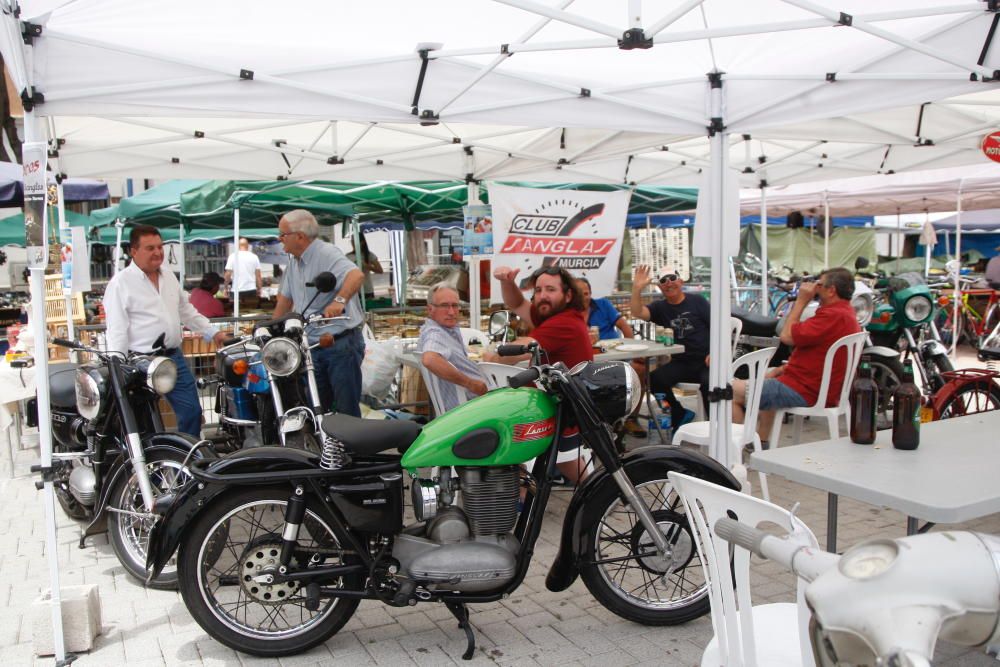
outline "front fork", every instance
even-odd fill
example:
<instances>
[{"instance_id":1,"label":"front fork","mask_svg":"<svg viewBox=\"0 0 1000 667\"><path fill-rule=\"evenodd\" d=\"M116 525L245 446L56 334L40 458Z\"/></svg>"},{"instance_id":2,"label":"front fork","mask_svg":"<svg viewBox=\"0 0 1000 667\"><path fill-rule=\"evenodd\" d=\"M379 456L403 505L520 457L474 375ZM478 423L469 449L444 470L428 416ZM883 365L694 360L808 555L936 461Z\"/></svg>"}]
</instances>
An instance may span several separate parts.
<instances>
[{"instance_id":1,"label":"front fork","mask_svg":"<svg viewBox=\"0 0 1000 667\"><path fill-rule=\"evenodd\" d=\"M670 555L673 546L661 531L650 510L643 501L625 471L624 467L619 466L612 476L627 502L637 514L640 522L644 527L656 546L659 557L664 558Z\"/></svg>"}]
</instances>

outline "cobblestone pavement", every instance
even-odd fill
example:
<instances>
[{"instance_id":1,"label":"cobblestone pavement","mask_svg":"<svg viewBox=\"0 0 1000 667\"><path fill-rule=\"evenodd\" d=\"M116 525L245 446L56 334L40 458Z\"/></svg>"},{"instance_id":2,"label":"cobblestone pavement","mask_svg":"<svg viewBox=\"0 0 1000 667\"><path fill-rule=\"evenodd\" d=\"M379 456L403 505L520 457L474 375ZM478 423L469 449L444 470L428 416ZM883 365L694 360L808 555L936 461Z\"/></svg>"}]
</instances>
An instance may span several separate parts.
<instances>
[{"instance_id":1,"label":"cobblestone pavement","mask_svg":"<svg viewBox=\"0 0 1000 667\"><path fill-rule=\"evenodd\" d=\"M189 616L178 593L147 590L124 573L104 536L93 538L85 549L76 548L80 527L57 510L59 559L62 585L91 583L99 585L104 625L94 650L79 657L76 666L128 664L133 667L171 665L435 665L468 664L525 665L673 665L696 666L713 632L708 616L678 627L646 627L620 619L599 605L580 581L562 593L547 592L543 581L556 550L561 517L570 496L568 490L557 490L548 510L534 560L524 584L507 601L471 607L471 621L476 630L478 650L471 664L460 660L465 648L465 636L443 605L429 603L402 610L366 600L343 630L323 645L294 658L265 660L238 654L209 638ZM0 601L5 609L0 627L0 666L52 664L52 658L34 658L29 606L48 585L48 563L44 547L42 494L36 491L27 466L37 462L37 448L18 452L13 480L6 468L0 468L0 536ZM842 548L872 536L902 536L905 532L905 519L901 514L841 498L839 536ZM769 481L773 501L786 508L800 501L799 515L822 540L826 525L826 494L772 476ZM755 603L794 600L792 577L775 564L755 559L751 567ZM939 644L935 665L972 667L997 663L980 652ZM959 527L1000 534L1000 514ZM805 440L813 429L807 423Z\"/></svg>"}]
</instances>

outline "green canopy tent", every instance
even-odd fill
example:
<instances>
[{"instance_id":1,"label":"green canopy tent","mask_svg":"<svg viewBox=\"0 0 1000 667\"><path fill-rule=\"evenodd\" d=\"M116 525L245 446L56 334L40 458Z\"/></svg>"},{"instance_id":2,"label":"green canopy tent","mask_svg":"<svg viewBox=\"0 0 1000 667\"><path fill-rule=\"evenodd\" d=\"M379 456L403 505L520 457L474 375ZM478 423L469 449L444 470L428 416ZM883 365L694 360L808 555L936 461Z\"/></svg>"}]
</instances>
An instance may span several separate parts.
<instances>
[{"instance_id":1,"label":"green canopy tent","mask_svg":"<svg viewBox=\"0 0 1000 667\"><path fill-rule=\"evenodd\" d=\"M23 213L17 213L0 220L0 245L12 245L24 247L25 241L25 225ZM67 220L71 226L88 226L91 220L88 216L67 210L66 215ZM53 233L58 233L59 225L54 221L49 227ZM50 208L50 214L53 214L54 208Z\"/></svg>"}]
</instances>

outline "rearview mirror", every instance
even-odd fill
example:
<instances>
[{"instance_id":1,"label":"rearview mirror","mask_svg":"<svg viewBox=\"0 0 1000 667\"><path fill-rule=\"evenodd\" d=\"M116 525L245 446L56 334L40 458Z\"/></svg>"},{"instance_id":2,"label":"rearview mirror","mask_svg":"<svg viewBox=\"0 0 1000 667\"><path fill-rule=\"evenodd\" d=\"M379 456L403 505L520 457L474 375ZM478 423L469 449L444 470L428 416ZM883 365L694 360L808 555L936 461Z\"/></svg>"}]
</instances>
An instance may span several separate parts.
<instances>
[{"instance_id":1,"label":"rearview mirror","mask_svg":"<svg viewBox=\"0 0 1000 667\"><path fill-rule=\"evenodd\" d=\"M312 282L316 290L321 293L327 293L332 292L336 288L337 282L335 276L330 272L326 271L318 274Z\"/></svg>"},{"instance_id":2,"label":"rearview mirror","mask_svg":"<svg viewBox=\"0 0 1000 667\"><path fill-rule=\"evenodd\" d=\"M489 334L494 340L503 341L506 336L510 321L510 312L501 310L493 313L490 318L489 325Z\"/></svg>"}]
</instances>

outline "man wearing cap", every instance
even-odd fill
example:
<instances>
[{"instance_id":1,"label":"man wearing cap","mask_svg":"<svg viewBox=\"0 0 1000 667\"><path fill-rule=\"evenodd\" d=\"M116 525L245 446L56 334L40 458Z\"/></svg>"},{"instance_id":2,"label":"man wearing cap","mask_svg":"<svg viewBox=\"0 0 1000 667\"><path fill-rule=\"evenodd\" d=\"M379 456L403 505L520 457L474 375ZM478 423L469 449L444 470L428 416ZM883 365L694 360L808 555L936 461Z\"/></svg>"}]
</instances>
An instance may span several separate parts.
<instances>
[{"instance_id":1,"label":"man wearing cap","mask_svg":"<svg viewBox=\"0 0 1000 667\"><path fill-rule=\"evenodd\" d=\"M333 344L327 347L316 347L313 352L316 379L322 407L360 418L361 370L365 347L361 329L363 313L358 294L364 279L363 273L335 246L319 238L319 224L309 211L298 209L286 213L279 221L279 237L286 252L291 255L283 277L274 313L275 318L294 310L305 317L318 313L327 318L346 315L345 319L320 327L308 327L309 344L316 344L323 333L333 334ZM315 288L308 286L319 273L332 272L337 281L335 291L317 296ZM303 310L310 303L309 310Z\"/></svg>"},{"instance_id":2,"label":"man wearing cap","mask_svg":"<svg viewBox=\"0 0 1000 667\"><path fill-rule=\"evenodd\" d=\"M227 336L210 324L208 319L197 311L171 271L163 269L164 254L162 237L155 227L140 224L132 229L129 240L132 263L113 277L106 287L103 302L106 319L107 350L111 351L149 353L162 336L163 354L174 361L177 367L177 377L174 389L166 397L176 414L178 431L200 438L201 408L194 379L181 351L182 325L220 346Z\"/></svg>"},{"instance_id":3,"label":"man wearing cap","mask_svg":"<svg viewBox=\"0 0 1000 667\"><path fill-rule=\"evenodd\" d=\"M708 357L710 345L710 307L708 301L700 295L685 293L683 289L683 280L676 272L666 271L659 276L658 285L664 299L645 306L642 300L642 291L652 283L652 273L649 265L639 265L636 270L631 293L631 316L665 327L673 328L675 342L684 346L685 352L672 356L670 363L658 367L650 376L651 387L654 393L664 393L671 410L671 424L674 429L691 419L672 391L678 382L700 383L703 400L707 392L708 380Z\"/></svg>"}]
</instances>

